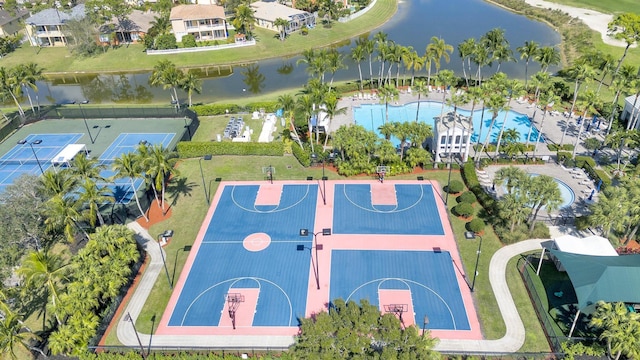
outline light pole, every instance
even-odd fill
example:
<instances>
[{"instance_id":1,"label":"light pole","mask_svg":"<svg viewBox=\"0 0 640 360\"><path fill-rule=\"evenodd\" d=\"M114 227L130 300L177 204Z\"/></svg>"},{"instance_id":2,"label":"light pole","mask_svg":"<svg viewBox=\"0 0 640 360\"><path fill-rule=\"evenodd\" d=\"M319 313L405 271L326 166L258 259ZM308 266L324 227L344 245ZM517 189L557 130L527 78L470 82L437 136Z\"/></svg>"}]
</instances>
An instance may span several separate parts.
<instances>
[{"instance_id":1,"label":"light pole","mask_svg":"<svg viewBox=\"0 0 640 360\"><path fill-rule=\"evenodd\" d=\"M185 245L182 249L178 249L175 254L174 262L174 266L172 274L172 284L175 280L175 278L177 263L177 259L178 255L181 251L183 252L187 252L191 251L192 247L192 245Z\"/></svg>"},{"instance_id":2,"label":"light pole","mask_svg":"<svg viewBox=\"0 0 640 360\"><path fill-rule=\"evenodd\" d=\"M481 252L483 238L479 235L476 235L474 232L468 231L464 233L465 238L471 240L477 238L475 237L479 237L480 239L478 248L476 252L476 261L474 271L474 275L471 286L470 291L473 292L475 287L476 278L478 274L478 268L479 260Z\"/></svg>"},{"instance_id":3,"label":"light pole","mask_svg":"<svg viewBox=\"0 0 640 360\"><path fill-rule=\"evenodd\" d=\"M447 131L447 136L449 139L449 149L448 147L449 153L449 171L448 176L447 189L445 197L445 205L448 205L448 201L450 190L451 175L452 171L452 153L453 155L452 148L452 141L453 135L449 135L449 131Z\"/></svg>"},{"instance_id":4,"label":"light pole","mask_svg":"<svg viewBox=\"0 0 640 360\"><path fill-rule=\"evenodd\" d=\"M161 237L164 238L168 238L173 236L173 230L166 230L166 231L162 233L157 236L157 241L159 249L163 263L165 270L166 275L170 288L173 289L171 278L169 274L165 259L163 250L161 244Z\"/></svg>"},{"instance_id":5,"label":"light pole","mask_svg":"<svg viewBox=\"0 0 640 360\"><path fill-rule=\"evenodd\" d=\"M32 141L22 140L18 141L17 144L21 145L28 144L30 147L37 163L41 172L42 176L44 173L44 171L38 157L36 152L33 146L34 144L37 145L42 143L42 140L38 139Z\"/></svg>"},{"instance_id":6,"label":"light pole","mask_svg":"<svg viewBox=\"0 0 640 360\"><path fill-rule=\"evenodd\" d=\"M323 245L317 243L317 235L321 234L324 236L331 236L331 228L325 228L319 232L313 233L312 246L309 248L302 245L297 245L297 250L302 251L306 248L310 250L310 255L312 255L311 250L315 248L315 263L313 263L313 256L311 256L314 267L314 273L316 281L317 290L320 290L319 270L319 266L318 251L323 249ZM299 234L302 237L306 237L310 234L308 229L300 229Z\"/></svg>"},{"instance_id":7,"label":"light pole","mask_svg":"<svg viewBox=\"0 0 640 360\"><path fill-rule=\"evenodd\" d=\"M201 176L203 184L203 188L205 197L208 205L209 204L210 204L209 196L205 179L201 162L203 160L208 161L212 159L212 155L205 155L205 156L198 159L199 160L199 164Z\"/></svg>"},{"instance_id":8,"label":"light pole","mask_svg":"<svg viewBox=\"0 0 640 360\"><path fill-rule=\"evenodd\" d=\"M92 144L96 143L95 142L95 140L93 137L89 128L85 114L81 105L84 104L88 104L89 102L88 100L84 100L80 102L79 101L78 105L81 112L82 117L89 136Z\"/></svg>"},{"instance_id":9,"label":"light pole","mask_svg":"<svg viewBox=\"0 0 640 360\"><path fill-rule=\"evenodd\" d=\"M147 359L147 355L143 346L140 338L135 326L134 320L131 317L129 312L128 311L123 320L131 323L133 329L135 334L141 351L141 355L143 359Z\"/></svg>"},{"instance_id":10,"label":"light pole","mask_svg":"<svg viewBox=\"0 0 640 360\"><path fill-rule=\"evenodd\" d=\"M427 315L424 315L423 322L423 328L422 337L424 338L427 326L429 323L429 319Z\"/></svg>"}]
</instances>

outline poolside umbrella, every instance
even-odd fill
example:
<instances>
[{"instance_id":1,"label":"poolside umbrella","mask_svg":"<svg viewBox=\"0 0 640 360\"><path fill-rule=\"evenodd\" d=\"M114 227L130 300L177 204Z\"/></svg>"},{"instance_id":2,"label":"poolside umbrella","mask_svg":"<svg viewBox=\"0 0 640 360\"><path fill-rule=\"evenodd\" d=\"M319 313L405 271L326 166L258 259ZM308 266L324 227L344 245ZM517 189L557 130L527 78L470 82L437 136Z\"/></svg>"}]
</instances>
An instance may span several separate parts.
<instances>
[{"instance_id":1,"label":"poolside umbrella","mask_svg":"<svg viewBox=\"0 0 640 360\"><path fill-rule=\"evenodd\" d=\"M596 185L596 190L599 191L600 191L600 188L602 184L602 180L601 178L598 182L597 187Z\"/></svg>"},{"instance_id":2,"label":"poolside umbrella","mask_svg":"<svg viewBox=\"0 0 640 360\"><path fill-rule=\"evenodd\" d=\"M588 199L590 201L594 200L593 199L593 196L595 192L595 189L592 189L591 193Z\"/></svg>"}]
</instances>

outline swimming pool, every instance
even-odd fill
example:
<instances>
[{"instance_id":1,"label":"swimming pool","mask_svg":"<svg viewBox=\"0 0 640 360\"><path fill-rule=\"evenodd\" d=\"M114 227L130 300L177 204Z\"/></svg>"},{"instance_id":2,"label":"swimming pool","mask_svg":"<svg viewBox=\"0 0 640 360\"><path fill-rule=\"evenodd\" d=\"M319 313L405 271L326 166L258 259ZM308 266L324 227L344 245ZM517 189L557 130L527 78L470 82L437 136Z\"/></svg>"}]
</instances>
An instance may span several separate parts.
<instances>
[{"instance_id":1,"label":"swimming pool","mask_svg":"<svg viewBox=\"0 0 640 360\"><path fill-rule=\"evenodd\" d=\"M378 129L385 121L385 104L364 104L353 109L355 123L375 132L380 136ZM520 133L520 142L525 142L530 134L530 142L535 142L539 131L531 124L528 115L509 110L507 114L505 130L514 128ZM415 121L418 108L417 101L400 106L388 105L388 118L390 122L400 122ZM482 109L475 109L473 119L474 132L471 138L471 142L477 142L479 137L481 142L485 142L492 115L489 109L485 109L482 120ZM443 111L442 102L426 101L421 101L420 104L418 120L434 126L434 117L439 116ZM505 118L505 112L501 111L496 119L490 138L491 142L496 142ZM462 110L458 108L457 112L467 117L472 113L468 110ZM444 112L453 111L453 107L445 105ZM399 144L398 140L394 139L395 145ZM482 129L479 128L482 121Z\"/></svg>"}]
</instances>

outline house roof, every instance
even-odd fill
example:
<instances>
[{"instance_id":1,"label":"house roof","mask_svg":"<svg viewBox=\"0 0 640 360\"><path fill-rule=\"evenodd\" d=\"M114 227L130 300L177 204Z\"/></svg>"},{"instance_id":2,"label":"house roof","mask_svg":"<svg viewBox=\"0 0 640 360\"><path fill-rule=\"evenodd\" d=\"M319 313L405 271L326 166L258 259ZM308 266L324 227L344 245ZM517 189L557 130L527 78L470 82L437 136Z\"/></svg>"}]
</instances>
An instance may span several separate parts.
<instances>
[{"instance_id":1,"label":"house roof","mask_svg":"<svg viewBox=\"0 0 640 360\"><path fill-rule=\"evenodd\" d=\"M274 1L275 2L256 1L249 6L255 10L254 17L257 19L262 19L270 22L274 22L278 18L288 19L294 15L303 14L308 14L307 12L286 6Z\"/></svg>"},{"instance_id":2,"label":"house roof","mask_svg":"<svg viewBox=\"0 0 640 360\"><path fill-rule=\"evenodd\" d=\"M448 113L443 113L436 117L437 128L438 132L442 133L447 131L452 128L456 128L461 129L470 130L469 117L463 115L457 112L454 115L454 112L446 112Z\"/></svg>"},{"instance_id":3,"label":"house roof","mask_svg":"<svg viewBox=\"0 0 640 360\"><path fill-rule=\"evenodd\" d=\"M140 32L147 33L151 26L151 24L159 14L152 11L147 11L133 10L131 14L129 14L125 20L121 22L114 17L109 23L100 27L101 32L107 32L111 24L115 25L114 31L119 32Z\"/></svg>"},{"instance_id":4,"label":"house roof","mask_svg":"<svg viewBox=\"0 0 640 360\"><path fill-rule=\"evenodd\" d=\"M579 238L571 235L564 235L547 242L543 242L542 246L546 248L559 250L565 252L584 255L601 256L618 256L618 254L608 239L600 236L594 235L583 238Z\"/></svg>"},{"instance_id":5,"label":"house roof","mask_svg":"<svg viewBox=\"0 0 640 360\"><path fill-rule=\"evenodd\" d=\"M220 6L216 5L204 5L197 4L193 5L179 5L171 9L170 20L192 20L207 19L216 18L225 19L224 8Z\"/></svg>"},{"instance_id":6,"label":"house roof","mask_svg":"<svg viewBox=\"0 0 640 360\"><path fill-rule=\"evenodd\" d=\"M24 9L22 10L18 10L13 14L12 14L5 10L0 10L0 26L2 26L10 22L20 18L23 18L29 15L29 11Z\"/></svg>"},{"instance_id":7,"label":"house roof","mask_svg":"<svg viewBox=\"0 0 640 360\"><path fill-rule=\"evenodd\" d=\"M639 109L640 111L640 96L636 102L636 95L634 94L625 98L625 102L631 107L633 107L635 101L636 103L636 109Z\"/></svg>"},{"instance_id":8,"label":"house roof","mask_svg":"<svg viewBox=\"0 0 640 360\"><path fill-rule=\"evenodd\" d=\"M61 25L70 20L81 20L86 16L85 11L85 4L79 4L69 10L70 11L59 9L46 9L37 13L26 19L26 23L30 25Z\"/></svg>"},{"instance_id":9,"label":"house roof","mask_svg":"<svg viewBox=\"0 0 640 360\"><path fill-rule=\"evenodd\" d=\"M551 253L560 261L567 272L574 288L578 301L578 309L582 310L591 305L595 305L598 301L613 302L640 303L640 255L606 256L593 256L569 253L551 249Z\"/></svg>"}]
</instances>

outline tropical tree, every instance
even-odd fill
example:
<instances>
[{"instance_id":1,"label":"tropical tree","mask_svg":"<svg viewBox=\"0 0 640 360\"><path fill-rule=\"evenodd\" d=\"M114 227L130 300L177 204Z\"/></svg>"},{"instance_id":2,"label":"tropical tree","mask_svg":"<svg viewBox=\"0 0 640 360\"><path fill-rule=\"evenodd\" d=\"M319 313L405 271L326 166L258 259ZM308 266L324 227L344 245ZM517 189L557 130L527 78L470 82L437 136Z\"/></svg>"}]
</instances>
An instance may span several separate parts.
<instances>
[{"instance_id":1,"label":"tropical tree","mask_svg":"<svg viewBox=\"0 0 640 360\"><path fill-rule=\"evenodd\" d=\"M525 196L514 194L506 194L500 200L497 205L500 218L506 221L509 225L509 231L514 232L516 226L524 223L531 213L531 208L527 205Z\"/></svg>"},{"instance_id":2,"label":"tropical tree","mask_svg":"<svg viewBox=\"0 0 640 360\"><path fill-rule=\"evenodd\" d=\"M192 96L194 92L200 94L202 90L202 81L193 71L189 71L183 75L181 80L179 84L179 88L186 92L188 96L188 106L191 107L192 105Z\"/></svg>"},{"instance_id":3,"label":"tropical tree","mask_svg":"<svg viewBox=\"0 0 640 360\"><path fill-rule=\"evenodd\" d=\"M500 46L494 50L493 54L493 58L498 64L495 72L499 74L501 66L503 62L507 62L516 61L513 55L513 52L508 45Z\"/></svg>"},{"instance_id":4,"label":"tropical tree","mask_svg":"<svg viewBox=\"0 0 640 360\"><path fill-rule=\"evenodd\" d=\"M588 221L591 226L600 228L604 237L608 237L611 230L620 231L624 228L624 223L626 220L626 216L628 209L628 190L622 186L608 186L599 194L597 202L592 203L589 207L590 213L587 218Z\"/></svg>"},{"instance_id":5,"label":"tropical tree","mask_svg":"<svg viewBox=\"0 0 640 360\"><path fill-rule=\"evenodd\" d=\"M90 179L98 181L103 181L105 180L100 173L106 169L106 165L101 163L98 158L86 156L83 154L79 154L78 156L74 157L71 163L71 166L63 171L63 175L70 175L71 179L85 180Z\"/></svg>"},{"instance_id":6,"label":"tropical tree","mask_svg":"<svg viewBox=\"0 0 640 360\"><path fill-rule=\"evenodd\" d=\"M533 158L535 159L538 145L540 141L543 131L543 127L545 122L546 116L548 113L549 108L549 104L558 103L561 99L550 89L546 90L548 91L543 92L539 98L544 106L543 107L543 113L538 132L534 146L533 154Z\"/></svg>"},{"instance_id":7,"label":"tropical tree","mask_svg":"<svg viewBox=\"0 0 640 360\"><path fill-rule=\"evenodd\" d=\"M420 105L421 95L426 94L428 93L428 89L425 82L423 80L419 80L415 82L415 87L412 82L412 86L414 86L414 91L418 96L416 115L415 121L418 122L420 107Z\"/></svg>"},{"instance_id":8,"label":"tropical tree","mask_svg":"<svg viewBox=\"0 0 640 360\"><path fill-rule=\"evenodd\" d=\"M360 36L355 42L356 46L361 47L365 56L368 56L369 64L369 81L371 86L372 75L373 76L372 72L372 68L373 54L375 45L375 41L371 39L366 34Z\"/></svg>"},{"instance_id":9,"label":"tropical tree","mask_svg":"<svg viewBox=\"0 0 640 360\"><path fill-rule=\"evenodd\" d=\"M640 144L640 133L635 129L633 130L620 130L613 132L605 137L604 144L609 147L616 151L617 155L617 166L616 170L619 174L621 171L621 162L623 155L623 150L628 147L635 148Z\"/></svg>"},{"instance_id":10,"label":"tropical tree","mask_svg":"<svg viewBox=\"0 0 640 360\"><path fill-rule=\"evenodd\" d=\"M53 309L58 324L62 323L57 314L59 307L59 297L60 293L64 288L64 283L67 278L67 264L63 257L45 250L32 251L27 255L22 264L16 271L24 280L24 286L23 291L44 291L44 295L47 300L43 307L43 329L46 322L46 307L49 303Z\"/></svg>"},{"instance_id":11,"label":"tropical tree","mask_svg":"<svg viewBox=\"0 0 640 360\"><path fill-rule=\"evenodd\" d=\"M10 96L13 100L24 123L25 119L25 114L23 109L18 99L16 91L20 91L20 85L14 75L12 70L3 66L0 66L0 92L6 96Z\"/></svg>"},{"instance_id":12,"label":"tropical tree","mask_svg":"<svg viewBox=\"0 0 640 360\"><path fill-rule=\"evenodd\" d=\"M92 227L96 227L96 217L98 220L101 227L105 224L104 220L100 211L100 206L108 203L112 203L115 201L112 190L107 186L99 186L93 179L86 179L82 184L81 183L79 201L85 209L84 218L88 219Z\"/></svg>"},{"instance_id":13,"label":"tropical tree","mask_svg":"<svg viewBox=\"0 0 640 360\"><path fill-rule=\"evenodd\" d=\"M569 77L574 80L574 91L572 104L569 113L569 117L561 138L560 145L563 145L566 134L569 127L569 122L570 118L573 114L578 97L578 94L581 86L584 82L588 81L593 77L595 73L593 69L589 65L581 64L577 64L569 69L567 73Z\"/></svg>"},{"instance_id":14,"label":"tropical tree","mask_svg":"<svg viewBox=\"0 0 640 360\"><path fill-rule=\"evenodd\" d=\"M289 129L294 133L295 139L302 150L304 148L301 140L298 134L296 126L294 122L295 106L295 101L292 95L288 94L284 94L279 96L277 100L278 106L280 108L283 110L283 116L286 118L289 125Z\"/></svg>"},{"instance_id":15,"label":"tropical tree","mask_svg":"<svg viewBox=\"0 0 640 360\"><path fill-rule=\"evenodd\" d=\"M638 14L629 12L629 13L618 14L608 25L609 34L612 35L616 39L624 41L626 45L625 49L614 71L614 77L616 76L628 52L628 49L634 44L640 42L640 15Z\"/></svg>"},{"instance_id":16,"label":"tropical tree","mask_svg":"<svg viewBox=\"0 0 640 360\"><path fill-rule=\"evenodd\" d=\"M163 212L163 216L166 212L165 207L165 193L167 180L174 176L178 176L179 172L175 165L178 156L176 152L171 151L160 144L152 146L149 156L142 160L142 165L143 169L154 177L153 181L155 188L161 190L161 202L160 207Z\"/></svg>"},{"instance_id":17,"label":"tropical tree","mask_svg":"<svg viewBox=\"0 0 640 360\"><path fill-rule=\"evenodd\" d=\"M640 348L640 340L637 338L640 333L640 314L633 312L629 312L626 305L622 302L614 303L608 303L600 301L596 304L596 310L591 319L589 324L601 330L599 338L605 340L610 359L618 360L623 355L633 359L637 353L637 349Z\"/></svg>"},{"instance_id":18,"label":"tropical tree","mask_svg":"<svg viewBox=\"0 0 640 360\"><path fill-rule=\"evenodd\" d=\"M471 72L471 59L475 49L476 45L476 40L473 38L468 38L461 43L457 46L459 58L461 59L464 79L467 87L469 87L469 79L465 65L465 61L468 65L469 73Z\"/></svg>"},{"instance_id":19,"label":"tropical tree","mask_svg":"<svg viewBox=\"0 0 640 360\"><path fill-rule=\"evenodd\" d=\"M279 17L275 19L274 24L279 30L279 37L282 42L286 39L286 27L289 26L289 21L283 18Z\"/></svg>"},{"instance_id":20,"label":"tropical tree","mask_svg":"<svg viewBox=\"0 0 640 360\"><path fill-rule=\"evenodd\" d=\"M534 95L534 102L533 100L534 110L533 114L530 118L535 119L539 107L538 104L540 99L540 95L542 91L546 91L551 85L551 77L549 73L540 71L532 76L532 82L535 86ZM526 141L526 145L528 145L530 136L534 126L531 126ZM546 107L549 106L553 106L556 102L551 102L550 103L546 103L542 104Z\"/></svg>"},{"instance_id":21,"label":"tropical tree","mask_svg":"<svg viewBox=\"0 0 640 360\"><path fill-rule=\"evenodd\" d=\"M65 196L75 191L77 184L77 177L73 176L70 171L45 171L39 179L39 187L44 195L51 197L58 195Z\"/></svg>"},{"instance_id":22,"label":"tropical tree","mask_svg":"<svg viewBox=\"0 0 640 360\"><path fill-rule=\"evenodd\" d=\"M433 36L431 40L430 44L427 45L427 52L431 52L433 55L433 59L436 71L436 77L440 70L442 58L448 64L450 60L450 55L454 49L452 45L446 43L445 40L439 37Z\"/></svg>"},{"instance_id":23,"label":"tropical tree","mask_svg":"<svg viewBox=\"0 0 640 360\"><path fill-rule=\"evenodd\" d=\"M415 72L421 70L424 66L425 59L418 55L417 51L411 49L403 58L405 68L411 70L411 86L414 86Z\"/></svg>"},{"instance_id":24,"label":"tropical tree","mask_svg":"<svg viewBox=\"0 0 640 360\"><path fill-rule=\"evenodd\" d=\"M75 240L76 231L80 229L85 236L85 238L89 236L85 232L78 223L86 219L80 212L81 204L78 199L72 197L59 194L54 196L46 203L45 210L45 224L48 231L54 233L62 230L68 242L73 243Z\"/></svg>"},{"instance_id":25,"label":"tropical tree","mask_svg":"<svg viewBox=\"0 0 640 360\"><path fill-rule=\"evenodd\" d=\"M150 77L149 82L151 86L160 86L164 89L170 89L172 93L171 96L173 104L174 102L178 110L180 107L179 98L177 92L177 88L179 88L183 82L184 74L181 70L180 71L172 61L164 59L166 60L161 60L155 65Z\"/></svg>"},{"instance_id":26,"label":"tropical tree","mask_svg":"<svg viewBox=\"0 0 640 360\"><path fill-rule=\"evenodd\" d=\"M614 97L612 103L612 107L611 114L609 118L609 123L607 127L606 135L608 135L612 126L614 119L617 114L618 101L621 94L627 90L631 88L634 83L635 78L637 71L636 67L632 65L623 65L620 72L620 76L616 77L612 82L610 86L610 91L614 91ZM640 96L640 81L637 82L638 89L638 93Z\"/></svg>"},{"instance_id":27,"label":"tropical tree","mask_svg":"<svg viewBox=\"0 0 640 360\"><path fill-rule=\"evenodd\" d=\"M324 104L324 110L329 120L329 124L325 130L326 134L324 143L324 147L326 147L328 142L329 134L329 130L331 126L333 119L338 115L344 115L348 112L346 107L339 107L339 100L335 93L331 91L325 99Z\"/></svg>"},{"instance_id":28,"label":"tropical tree","mask_svg":"<svg viewBox=\"0 0 640 360\"><path fill-rule=\"evenodd\" d=\"M507 166L499 169L496 173L493 182L497 186L505 186L506 193L511 195L515 195L515 190L520 188L529 175L521 169L513 166Z\"/></svg>"},{"instance_id":29,"label":"tropical tree","mask_svg":"<svg viewBox=\"0 0 640 360\"><path fill-rule=\"evenodd\" d=\"M452 85L454 85L457 80L455 73L451 70L446 70L439 72L436 76L436 81L435 79L436 86L443 87L441 112L439 113L444 114L444 108L446 101L446 97L448 89ZM436 126L437 128L437 123Z\"/></svg>"},{"instance_id":30,"label":"tropical tree","mask_svg":"<svg viewBox=\"0 0 640 360\"><path fill-rule=\"evenodd\" d=\"M557 48L549 46L545 47L541 47L537 53L534 58L541 66L541 72L548 72L549 66L559 64L561 59L560 54Z\"/></svg>"},{"instance_id":31,"label":"tropical tree","mask_svg":"<svg viewBox=\"0 0 640 360\"><path fill-rule=\"evenodd\" d=\"M314 153L314 146L312 136L312 128L311 119L315 112L315 104L313 99L310 94L303 94L297 98L296 105L296 109L299 114L305 119L308 127L308 136L311 148L312 153Z\"/></svg>"},{"instance_id":32,"label":"tropical tree","mask_svg":"<svg viewBox=\"0 0 640 360\"><path fill-rule=\"evenodd\" d=\"M134 152L124 153L114 160L112 167L116 174L114 176L115 179L129 179L130 183L138 209L143 217L148 222L149 220L146 214L143 210L140 203L134 180L136 178L141 177L142 173L141 165L136 156Z\"/></svg>"},{"instance_id":33,"label":"tropical tree","mask_svg":"<svg viewBox=\"0 0 640 360\"><path fill-rule=\"evenodd\" d=\"M233 26L241 33L245 35L250 38L252 34L252 27L255 22L254 11L248 4L240 4L235 11L235 17L232 21Z\"/></svg>"},{"instance_id":34,"label":"tropical tree","mask_svg":"<svg viewBox=\"0 0 640 360\"><path fill-rule=\"evenodd\" d=\"M592 90L587 90L584 94L580 104L584 109L582 117L583 121L579 126L578 133L574 145L572 156L575 156L577 150L577 146L581 136L584 128L584 124L589 122L587 117L589 114L593 114L597 113L597 108L600 103L600 99L596 92Z\"/></svg>"},{"instance_id":35,"label":"tropical tree","mask_svg":"<svg viewBox=\"0 0 640 360\"><path fill-rule=\"evenodd\" d=\"M492 58L488 48L482 43L477 43L472 54L470 59L473 63L477 65L476 78L478 82L478 86L482 84L482 73L481 71L484 66L492 66Z\"/></svg>"},{"instance_id":36,"label":"tropical tree","mask_svg":"<svg viewBox=\"0 0 640 360\"><path fill-rule=\"evenodd\" d=\"M30 62L31 63L21 64L16 67L13 72L16 78L16 82L20 84L19 93L22 94L26 93L31 108L33 113L35 113L35 108L32 100L31 95L28 89L34 90L37 99L38 88L36 82L43 78L42 71L43 73L43 68L39 67L36 63ZM39 101L37 100L37 103L39 109Z\"/></svg>"},{"instance_id":37,"label":"tropical tree","mask_svg":"<svg viewBox=\"0 0 640 360\"><path fill-rule=\"evenodd\" d=\"M0 352L7 355L12 359L20 359L19 354L15 351L19 348L29 351L36 350L42 353L42 351L31 346L32 341L38 340L40 338L32 332L24 323L21 316L14 312L4 308L2 318L0 321Z\"/></svg>"},{"instance_id":38,"label":"tropical tree","mask_svg":"<svg viewBox=\"0 0 640 360\"><path fill-rule=\"evenodd\" d=\"M385 104L385 123L388 122L388 105L390 101L397 101L399 94L398 89L394 87L389 84L385 84L379 91L380 102Z\"/></svg>"},{"instance_id":39,"label":"tropical tree","mask_svg":"<svg viewBox=\"0 0 640 360\"><path fill-rule=\"evenodd\" d=\"M487 135L483 144L480 151L481 155L484 152L488 144L491 139L491 133L495 124L495 122L500 112L503 111L506 105L506 100L501 91L497 93L492 93L485 102L485 106L489 108L492 114L492 116ZM480 157L476 155L476 167L479 163Z\"/></svg>"},{"instance_id":40,"label":"tropical tree","mask_svg":"<svg viewBox=\"0 0 640 360\"><path fill-rule=\"evenodd\" d=\"M331 88L333 85L334 77L336 72L341 69L348 69L344 61L344 56L336 49L331 49L327 54L327 68L331 74L331 78L329 87Z\"/></svg>"},{"instance_id":41,"label":"tropical tree","mask_svg":"<svg viewBox=\"0 0 640 360\"><path fill-rule=\"evenodd\" d=\"M388 46L387 41L388 43L388 34L383 32L379 32L374 35L373 40L375 44L376 49L378 53L377 57L380 61L380 65L378 77L378 87L382 87L382 75L384 71L384 68L386 60L386 54Z\"/></svg>"},{"instance_id":42,"label":"tropical tree","mask_svg":"<svg viewBox=\"0 0 640 360\"><path fill-rule=\"evenodd\" d=\"M525 91L523 85L519 81L515 80L508 80L505 75L504 80L499 80L500 82L504 82L504 87L507 92L507 100L506 104L502 109L505 113L502 125L498 136L495 156L498 157L502 138L506 125L508 116L508 112L510 109L510 104L514 97L519 97L524 95Z\"/></svg>"},{"instance_id":43,"label":"tropical tree","mask_svg":"<svg viewBox=\"0 0 640 360\"><path fill-rule=\"evenodd\" d=\"M365 60L365 49L362 45L357 45L351 49L351 59L357 64L358 68L360 82L359 86L361 92L362 92L364 83L363 84L363 79L361 67L361 62Z\"/></svg>"},{"instance_id":44,"label":"tropical tree","mask_svg":"<svg viewBox=\"0 0 640 360\"><path fill-rule=\"evenodd\" d=\"M537 42L533 41L525 41L524 45L519 47L516 49L520 55L520 58L525 60L525 88L527 87L528 75L528 68L530 60L536 56L539 52L540 46Z\"/></svg>"},{"instance_id":45,"label":"tropical tree","mask_svg":"<svg viewBox=\"0 0 640 360\"><path fill-rule=\"evenodd\" d=\"M527 196L529 205L531 203L532 212L530 218L528 219L530 232L532 234L535 227L536 220L540 210L544 207L547 213L551 213L558 209L563 200L558 183L551 177L546 175L540 175L538 176L533 176L528 183L529 184Z\"/></svg>"}]
</instances>

